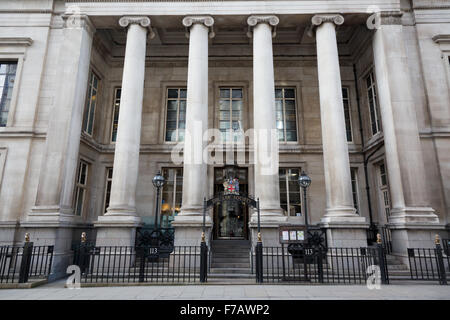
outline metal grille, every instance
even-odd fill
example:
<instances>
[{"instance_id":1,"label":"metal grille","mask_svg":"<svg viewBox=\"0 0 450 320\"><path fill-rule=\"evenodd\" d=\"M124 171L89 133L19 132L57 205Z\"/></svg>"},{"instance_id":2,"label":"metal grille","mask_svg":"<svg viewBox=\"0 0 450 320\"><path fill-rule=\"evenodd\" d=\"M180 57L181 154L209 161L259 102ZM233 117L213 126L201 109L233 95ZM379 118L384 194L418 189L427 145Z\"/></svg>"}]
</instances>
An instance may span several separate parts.
<instances>
[{"instance_id":1,"label":"metal grille","mask_svg":"<svg viewBox=\"0 0 450 320\"><path fill-rule=\"evenodd\" d=\"M0 246L0 283L28 282L31 279L46 279L50 273L53 257L53 246L34 246L30 243L24 246Z\"/></svg>"},{"instance_id":2,"label":"metal grille","mask_svg":"<svg viewBox=\"0 0 450 320\"><path fill-rule=\"evenodd\" d=\"M173 251L169 253L159 254L157 247L143 246L139 247L121 246L104 246L100 247L88 246L80 246L75 250L74 259L74 263L80 267L81 271L81 283L121 283L144 282L170 282L177 283L196 282L200 281L200 262L201 246L177 246L173 247Z\"/></svg>"},{"instance_id":3,"label":"metal grille","mask_svg":"<svg viewBox=\"0 0 450 320\"><path fill-rule=\"evenodd\" d=\"M411 280L438 281L442 284L446 284L446 273L450 272L449 266L450 264L450 258L447 254L443 254L441 248L407 248Z\"/></svg>"},{"instance_id":4,"label":"metal grille","mask_svg":"<svg viewBox=\"0 0 450 320\"><path fill-rule=\"evenodd\" d=\"M305 247L303 251L289 252L287 248L283 246L281 247L263 247L263 282L297 282L349 284L365 284L369 275L368 272L368 267L374 265L384 269L381 272L386 284L389 280L386 267L386 259L384 253L380 254L378 247L358 248L329 248L325 251L316 248L312 248ZM380 264L380 256L384 260Z\"/></svg>"}]
</instances>

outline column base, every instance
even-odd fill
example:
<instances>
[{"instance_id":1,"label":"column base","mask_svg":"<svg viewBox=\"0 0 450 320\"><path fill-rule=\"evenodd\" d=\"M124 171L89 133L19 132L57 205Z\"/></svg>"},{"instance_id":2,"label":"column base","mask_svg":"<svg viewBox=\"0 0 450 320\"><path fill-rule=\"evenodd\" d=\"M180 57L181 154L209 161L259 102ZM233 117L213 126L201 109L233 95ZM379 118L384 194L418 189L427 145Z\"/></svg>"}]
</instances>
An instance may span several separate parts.
<instances>
[{"instance_id":1,"label":"column base","mask_svg":"<svg viewBox=\"0 0 450 320\"><path fill-rule=\"evenodd\" d=\"M135 215L113 214L106 214L106 215L98 217L98 221L94 223L94 227L97 229L96 246L134 246L136 237L136 228L142 225L141 218Z\"/></svg>"},{"instance_id":2,"label":"column base","mask_svg":"<svg viewBox=\"0 0 450 320\"><path fill-rule=\"evenodd\" d=\"M407 207L403 208L396 208L392 209L389 218L389 225L401 225L405 224L414 225L414 224L421 225L433 224L438 225L439 223L439 219L434 210L430 207Z\"/></svg>"},{"instance_id":3,"label":"column base","mask_svg":"<svg viewBox=\"0 0 450 320\"><path fill-rule=\"evenodd\" d=\"M321 226L327 229L327 243L328 247L367 247L367 230L369 226L365 218L355 215L350 215L346 216L326 216L321 219Z\"/></svg>"},{"instance_id":4,"label":"column base","mask_svg":"<svg viewBox=\"0 0 450 320\"><path fill-rule=\"evenodd\" d=\"M81 217L73 215L73 208L64 208L56 205L54 206L38 206L32 207L31 211L25 221L20 222L20 228L16 237L18 239L17 243L23 244L25 232L30 234L30 240L36 246L46 246L53 245L54 249L52 266L49 281L61 278L67 276L66 272L67 266L71 265L73 257L72 247L72 243L74 239L74 230L89 228L86 223L83 222Z\"/></svg>"},{"instance_id":5,"label":"column base","mask_svg":"<svg viewBox=\"0 0 450 320\"><path fill-rule=\"evenodd\" d=\"M436 224L432 225L428 224L393 224L389 223L389 227L391 231L392 249L394 254L407 258L407 248L435 248L435 237L437 233L441 239L447 237L447 232L443 224Z\"/></svg>"},{"instance_id":6,"label":"column base","mask_svg":"<svg viewBox=\"0 0 450 320\"><path fill-rule=\"evenodd\" d=\"M203 216L196 214L197 215L189 214L178 214L172 224L175 230L174 236L175 234L174 245L177 246L199 246L201 242L201 237L203 230ZM205 239L208 246L210 245L210 237L213 225L211 219L208 214L205 218L205 224L206 228L205 235Z\"/></svg>"},{"instance_id":7,"label":"column base","mask_svg":"<svg viewBox=\"0 0 450 320\"><path fill-rule=\"evenodd\" d=\"M0 222L0 245L11 245L20 244L22 243L24 238L19 238L19 222L15 221L4 221Z\"/></svg>"}]
</instances>

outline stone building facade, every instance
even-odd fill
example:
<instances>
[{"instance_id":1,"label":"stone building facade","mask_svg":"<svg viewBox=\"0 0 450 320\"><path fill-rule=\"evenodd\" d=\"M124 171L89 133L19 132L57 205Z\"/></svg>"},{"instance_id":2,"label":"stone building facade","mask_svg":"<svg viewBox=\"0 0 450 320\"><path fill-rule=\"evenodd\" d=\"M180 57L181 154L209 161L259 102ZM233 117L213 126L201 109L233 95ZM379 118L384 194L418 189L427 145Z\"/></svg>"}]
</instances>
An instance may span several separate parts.
<instances>
[{"instance_id":1,"label":"stone building facade","mask_svg":"<svg viewBox=\"0 0 450 320\"><path fill-rule=\"evenodd\" d=\"M160 197L160 226L175 228L175 243L196 244L200 241L203 199L213 197L229 178L238 178L240 190L260 198L263 244L277 245L279 225L304 224L304 201L296 179L303 170L313 179L306 198L310 223L326 227L329 245L345 247L367 245L366 232L371 224L391 229L394 254L405 255L407 247L430 247L435 234L449 239L450 207L450 4L444 0L257 1L183 1L13 0L0 2L0 236L1 244L21 243L27 231L35 243L55 245L55 270L61 270L70 262L70 245L84 232L99 245L133 245L137 227L153 225L157 198L151 179L160 170L167 180ZM219 239L247 239L255 242L256 215L252 208L219 206L207 213L207 241ZM248 130L275 132L277 144L267 136L249 143ZM202 139L205 129L215 129L222 141ZM213 162L198 161L205 150L215 157ZM269 145L278 156L265 152ZM273 172L263 172L268 163Z\"/></svg>"}]
</instances>

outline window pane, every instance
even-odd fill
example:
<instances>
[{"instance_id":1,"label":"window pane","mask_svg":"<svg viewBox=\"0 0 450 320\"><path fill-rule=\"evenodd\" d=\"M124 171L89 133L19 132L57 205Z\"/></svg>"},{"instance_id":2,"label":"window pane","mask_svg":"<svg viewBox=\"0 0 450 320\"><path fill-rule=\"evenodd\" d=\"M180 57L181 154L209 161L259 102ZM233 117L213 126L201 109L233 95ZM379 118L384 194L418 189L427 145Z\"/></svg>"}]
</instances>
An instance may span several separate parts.
<instances>
[{"instance_id":1,"label":"window pane","mask_svg":"<svg viewBox=\"0 0 450 320\"><path fill-rule=\"evenodd\" d=\"M297 141L297 136L296 131L286 131L286 141Z\"/></svg>"},{"instance_id":2,"label":"window pane","mask_svg":"<svg viewBox=\"0 0 450 320\"><path fill-rule=\"evenodd\" d=\"M230 108L230 104L229 100L220 100L219 102L219 106L220 110L229 110Z\"/></svg>"},{"instance_id":3,"label":"window pane","mask_svg":"<svg viewBox=\"0 0 450 320\"><path fill-rule=\"evenodd\" d=\"M286 89L284 90L285 96L285 98L295 98L295 90L293 89Z\"/></svg>"},{"instance_id":4,"label":"window pane","mask_svg":"<svg viewBox=\"0 0 450 320\"><path fill-rule=\"evenodd\" d=\"M230 98L230 89L220 89L220 98Z\"/></svg>"},{"instance_id":5,"label":"window pane","mask_svg":"<svg viewBox=\"0 0 450 320\"><path fill-rule=\"evenodd\" d=\"M178 98L178 89L168 89L168 98Z\"/></svg>"},{"instance_id":6,"label":"window pane","mask_svg":"<svg viewBox=\"0 0 450 320\"><path fill-rule=\"evenodd\" d=\"M180 100L179 103L180 112L182 111L186 111L186 100Z\"/></svg>"},{"instance_id":7,"label":"window pane","mask_svg":"<svg viewBox=\"0 0 450 320\"><path fill-rule=\"evenodd\" d=\"M275 89L275 98L282 98L282 89Z\"/></svg>"},{"instance_id":8,"label":"window pane","mask_svg":"<svg viewBox=\"0 0 450 320\"><path fill-rule=\"evenodd\" d=\"M285 100L285 106L286 110L295 110L295 101L293 100Z\"/></svg>"},{"instance_id":9,"label":"window pane","mask_svg":"<svg viewBox=\"0 0 450 320\"><path fill-rule=\"evenodd\" d=\"M219 114L220 119L223 120L229 120L230 118L230 111L220 111Z\"/></svg>"},{"instance_id":10,"label":"window pane","mask_svg":"<svg viewBox=\"0 0 450 320\"><path fill-rule=\"evenodd\" d=\"M242 98L242 89L232 89L232 98Z\"/></svg>"},{"instance_id":11,"label":"window pane","mask_svg":"<svg viewBox=\"0 0 450 320\"><path fill-rule=\"evenodd\" d=\"M178 107L178 101L176 100L168 100L167 105L167 109L170 111L175 111L175 113Z\"/></svg>"},{"instance_id":12,"label":"window pane","mask_svg":"<svg viewBox=\"0 0 450 320\"><path fill-rule=\"evenodd\" d=\"M187 90L185 89L180 89L180 98L186 98L187 96Z\"/></svg>"},{"instance_id":13,"label":"window pane","mask_svg":"<svg viewBox=\"0 0 450 320\"><path fill-rule=\"evenodd\" d=\"M238 110L242 110L242 100L233 100L232 103L232 109L233 111Z\"/></svg>"},{"instance_id":14,"label":"window pane","mask_svg":"<svg viewBox=\"0 0 450 320\"><path fill-rule=\"evenodd\" d=\"M85 110L83 122L83 131L90 135L92 135L94 123L94 118L96 103L98 97L97 92L99 81L98 77L91 71L90 75L90 79L88 87L88 92L87 99L85 105Z\"/></svg>"},{"instance_id":15,"label":"window pane","mask_svg":"<svg viewBox=\"0 0 450 320\"><path fill-rule=\"evenodd\" d=\"M169 142L175 142L176 140L176 134L175 130L169 129L166 128L166 138L165 140Z\"/></svg>"},{"instance_id":16,"label":"window pane","mask_svg":"<svg viewBox=\"0 0 450 320\"><path fill-rule=\"evenodd\" d=\"M12 97L15 75L17 64L16 62L0 62L0 126L4 127L7 124L8 114Z\"/></svg>"},{"instance_id":17,"label":"window pane","mask_svg":"<svg viewBox=\"0 0 450 320\"><path fill-rule=\"evenodd\" d=\"M282 101L281 100L277 100L276 99L275 104L276 111L282 111L283 109L282 105Z\"/></svg>"}]
</instances>

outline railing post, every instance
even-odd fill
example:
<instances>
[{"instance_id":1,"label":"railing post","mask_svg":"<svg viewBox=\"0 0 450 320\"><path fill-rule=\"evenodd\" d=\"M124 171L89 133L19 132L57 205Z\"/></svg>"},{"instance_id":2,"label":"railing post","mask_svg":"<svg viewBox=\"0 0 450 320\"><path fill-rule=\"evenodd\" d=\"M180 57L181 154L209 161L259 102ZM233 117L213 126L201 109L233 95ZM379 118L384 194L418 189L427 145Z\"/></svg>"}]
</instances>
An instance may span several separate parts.
<instances>
[{"instance_id":1,"label":"railing post","mask_svg":"<svg viewBox=\"0 0 450 320\"><path fill-rule=\"evenodd\" d=\"M139 281L140 283L145 281L145 269L146 251L146 247L137 247L136 250L136 255L140 258L139 277Z\"/></svg>"},{"instance_id":2,"label":"railing post","mask_svg":"<svg viewBox=\"0 0 450 320\"><path fill-rule=\"evenodd\" d=\"M259 283L263 283L263 251L261 237L260 233L258 233L258 239L257 243L255 247L255 256L256 278L256 282Z\"/></svg>"},{"instance_id":3,"label":"railing post","mask_svg":"<svg viewBox=\"0 0 450 320\"><path fill-rule=\"evenodd\" d=\"M445 267L443 258L442 249L440 244L440 240L438 235L436 235L435 238L435 242L436 250L435 248L436 253L437 263L438 270L439 282L442 285L446 285L447 283Z\"/></svg>"},{"instance_id":4,"label":"railing post","mask_svg":"<svg viewBox=\"0 0 450 320\"><path fill-rule=\"evenodd\" d=\"M86 233L82 231L81 238L81 243L79 248L78 257L78 265L80 268L81 275L85 272L87 265L89 265L88 260L89 256L88 255L88 247L86 241Z\"/></svg>"},{"instance_id":5,"label":"railing post","mask_svg":"<svg viewBox=\"0 0 450 320\"><path fill-rule=\"evenodd\" d=\"M381 236L378 232L377 236L376 245L378 257L378 264L380 269L381 279L381 283L383 284L387 284L389 283L388 278L386 262L385 257L385 253L381 238Z\"/></svg>"},{"instance_id":6,"label":"railing post","mask_svg":"<svg viewBox=\"0 0 450 320\"><path fill-rule=\"evenodd\" d=\"M205 282L207 281L208 255L208 248L205 239L205 234L206 233L202 232L201 248L200 257L200 282L204 283Z\"/></svg>"},{"instance_id":7,"label":"railing post","mask_svg":"<svg viewBox=\"0 0 450 320\"><path fill-rule=\"evenodd\" d=\"M23 248L22 256L19 275L19 283L24 283L28 282L28 279L31 265L31 261L33 250L33 242L29 242L29 235L30 234L26 233L25 238L25 242Z\"/></svg>"},{"instance_id":8,"label":"railing post","mask_svg":"<svg viewBox=\"0 0 450 320\"><path fill-rule=\"evenodd\" d=\"M317 255L316 253L317 260L318 278L319 283L323 283L324 282L323 273L323 267L322 254L322 250L320 246L318 246L317 249Z\"/></svg>"}]
</instances>

